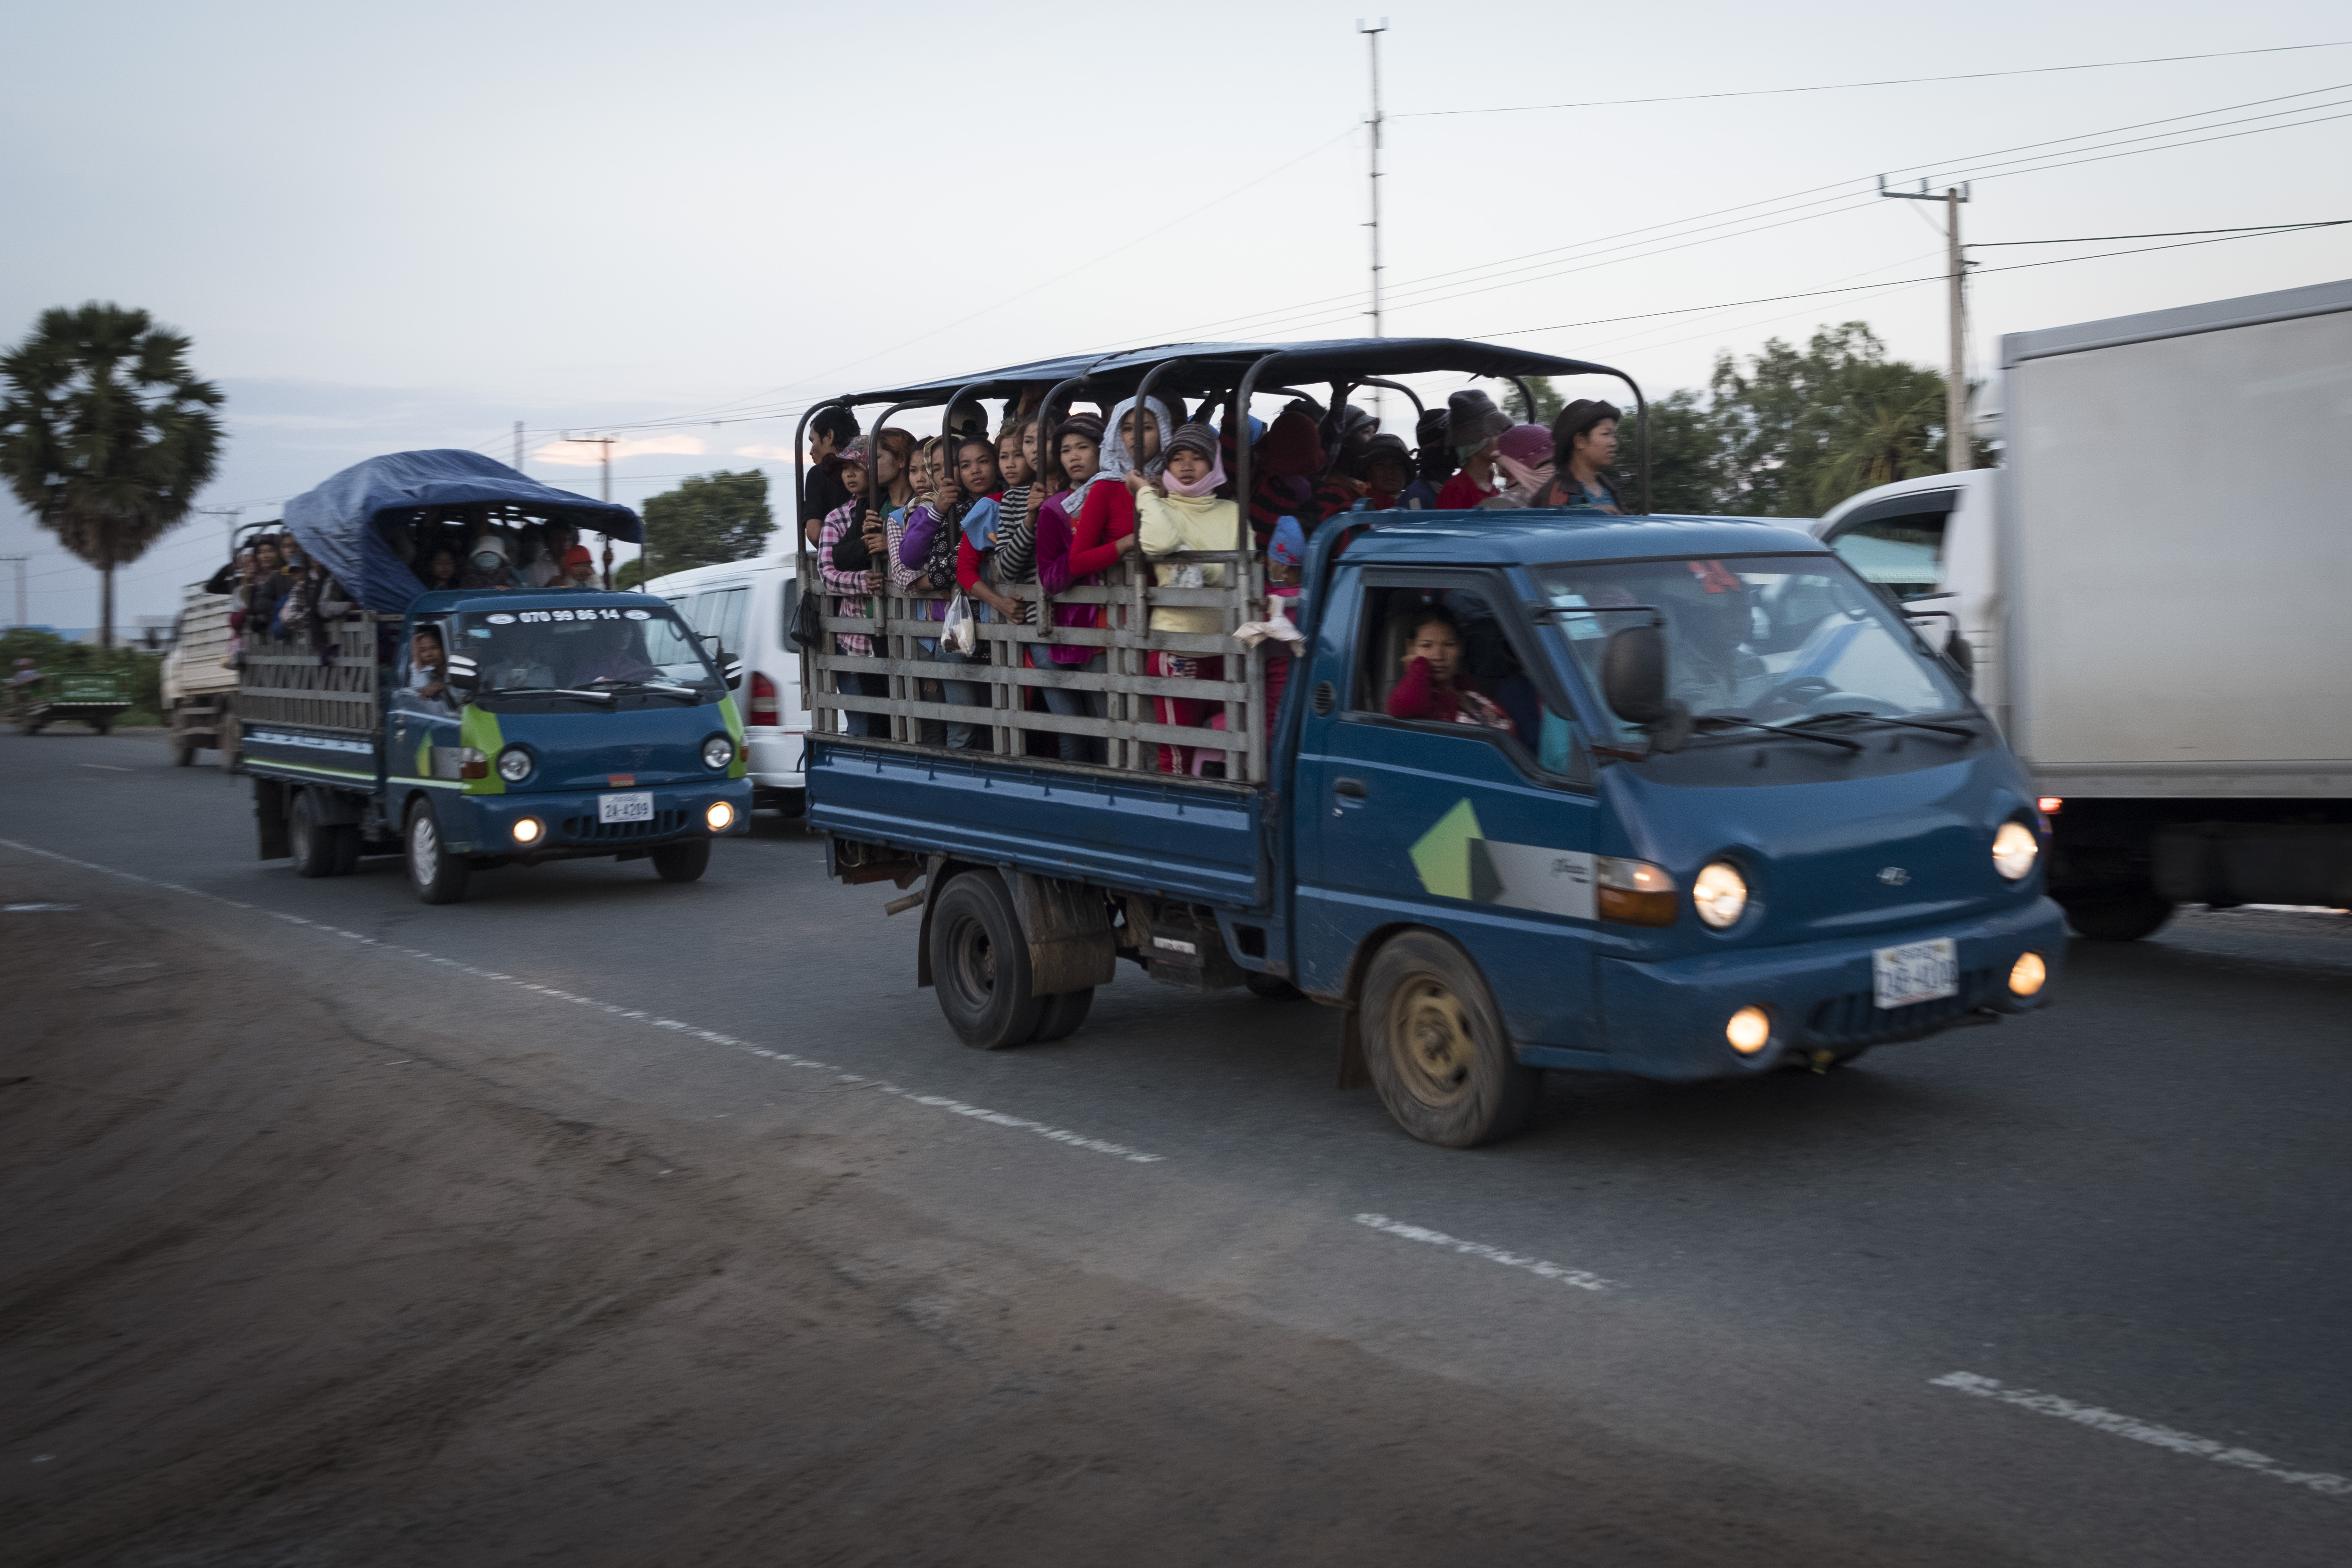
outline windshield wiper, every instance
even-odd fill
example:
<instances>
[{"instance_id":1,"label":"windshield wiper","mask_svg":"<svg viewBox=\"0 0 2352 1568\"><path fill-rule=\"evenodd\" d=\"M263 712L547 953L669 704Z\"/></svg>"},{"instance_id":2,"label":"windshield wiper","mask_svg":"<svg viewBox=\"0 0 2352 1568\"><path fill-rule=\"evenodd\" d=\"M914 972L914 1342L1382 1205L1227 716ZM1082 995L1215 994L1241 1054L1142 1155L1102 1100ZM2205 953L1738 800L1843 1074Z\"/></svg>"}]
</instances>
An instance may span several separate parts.
<instances>
[{"instance_id":1,"label":"windshield wiper","mask_svg":"<svg viewBox=\"0 0 2352 1568\"><path fill-rule=\"evenodd\" d=\"M1695 727L1703 728L1713 726L1736 726L1831 744L1858 754L1864 749L1861 743L1839 736L1759 721L1739 715L1708 715L1695 719Z\"/></svg>"},{"instance_id":2,"label":"windshield wiper","mask_svg":"<svg viewBox=\"0 0 2352 1568\"><path fill-rule=\"evenodd\" d=\"M615 699L611 692L586 689L547 687L499 687L481 693L485 696L525 695L535 696L552 695L583 698L610 703Z\"/></svg>"},{"instance_id":3,"label":"windshield wiper","mask_svg":"<svg viewBox=\"0 0 2352 1568\"><path fill-rule=\"evenodd\" d=\"M1922 729L1967 739L1976 739L1977 732L1960 726L1923 720L1899 716L1877 714L1861 710L1842 710L1834 712L1814 715L1792 722L1800 726L1832 719L1858 719Z\"/></svg>"},{"instance_id":4,"label":"windshield wiper","mask_svg":"<svg viewBox=\"0 0 2352 1568\"><path fill-rule=\"evenodd\" d=\"M703 694L697 688L666 681L614 681L604 683L611 692L626 691L646 691L667 695L683 696L699 702Z\"/></svg>"}]
</instances>

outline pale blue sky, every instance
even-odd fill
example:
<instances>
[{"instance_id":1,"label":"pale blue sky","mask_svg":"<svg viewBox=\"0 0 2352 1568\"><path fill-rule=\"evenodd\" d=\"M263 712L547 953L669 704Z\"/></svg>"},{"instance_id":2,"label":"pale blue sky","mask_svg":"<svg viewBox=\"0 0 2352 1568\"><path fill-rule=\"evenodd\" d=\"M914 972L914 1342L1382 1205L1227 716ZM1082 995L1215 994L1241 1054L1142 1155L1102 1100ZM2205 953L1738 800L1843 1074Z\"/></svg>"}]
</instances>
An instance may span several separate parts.
<instances>
[{"instance_id":1,"label":"pale blue sky","mask_svg":"<svg viewBox=\"0 0 2352 1568\"><path fill-rule=\"evenodd\" d=\"M246 505L247 521L358 457L412 446L475 444L507 457L511 420L530 425L535 475L593 491L594 469L557 465L547 433L718 412L790 415L808 395L1081 349L1193 336L1331 337L1362 330L1365 66L1353 5L759 5L18 4L6 22L14 68L0 127L0 337L17 338L42 307L97 298L142 306L194 337L196 364L228 391L229 449L205 505ZM1417 117L1414 111L1807 85L2352 39L2352 19L2320 3L1985 4L1959 11L1854 4L1443 6L1391 2L1386 55L1390 332L1466 336L1935 273L1942 247L1924 209L1843 183L1798 220L1662 251L1654 235L1605 253L1562 248L1904 167L1914 176L2001 162L1982 153L2289 94L2311 96L2178 123L2216 135L2279 123L2249 115L2352 113L2352 47L1936 85L1526 113ZM2352 217L2352 119L1977 181L1969 237L2011 240ZM1982 276L1974 289L1972 357L1982 367L2000 333L2352 276L2352 229ZM1941 362L1942 292L1932 285L1507 339L1623 365L1654 392L1703 382L1713 355L1859 316L1906 356ZM788 479L789 416L628 433L658 444L618 464L615 497L635 504L688 473L759 463ZM32 619L79 627L95 620L95 580L12 508L0 508L0 555L32 551ZM194 521L124 574L122 616L163 612L215 561L217 524ZM1983 250L1987 268L2071 251ZM1520 272L1469 271L1535 253Z\"/></svg>"}]
</instances>

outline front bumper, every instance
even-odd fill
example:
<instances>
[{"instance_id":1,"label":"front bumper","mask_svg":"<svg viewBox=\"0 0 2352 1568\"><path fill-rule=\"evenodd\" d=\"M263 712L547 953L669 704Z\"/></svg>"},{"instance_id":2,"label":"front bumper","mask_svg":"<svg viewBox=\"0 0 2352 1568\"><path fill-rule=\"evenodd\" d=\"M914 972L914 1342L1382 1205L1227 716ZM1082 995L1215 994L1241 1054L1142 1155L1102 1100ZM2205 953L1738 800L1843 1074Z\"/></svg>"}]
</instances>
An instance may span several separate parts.
<instances>
[{"instance_id":1,"label":"front bumper","mask_svg":"<svg viewBox=\"0 0 2352 1568\"><path fill-rule=\"evenodd\" d=\"M753 787L748 779L685 786L653 787L654 812L650 821L614 823L599 822L598 798L610 790L538 792L475 796L446 793L436 805L459 820L444 819L443 829L452 852L541 859L624 853L680 841L748 834ZM706 823L709 806L723 800L734 809L730 827L714 834ZM520 843L511 832L516 821L534 817L545 831L531 843Z\"/></svg>"},{"instance_id":2,"label":"front bumper","mask_svg":"<svg viewBox=\"0 0 2352 1568\"><path fill-rule=\"evenodd\" d=\"M2061 977L2065 946L2063 913L2047 897L2004 915L1891 934L1869 945L1840 940L1742 952L1710 953L1655 964L1605 958L1599 962L1601 1010L1611 1069L1664 1081L1689 1081L1762 1071L1822 1050L1844 1056L1869 1046L1925 1037L1987 1015L2027 1012L2049 1002ZM1873 1003L1874 949L1942 937L1956 942L1960 991L1955 997L1888 1010ZM1750 1005L1764 1007L1774 1024L1769 1044L1750 1058L1731 1050L1724 1030L1733 1012ZM2049 974L2036 998L2011 997L2007 982L2012 965L2028 950L2042 956Z\"/></svg>"}]
</instances>

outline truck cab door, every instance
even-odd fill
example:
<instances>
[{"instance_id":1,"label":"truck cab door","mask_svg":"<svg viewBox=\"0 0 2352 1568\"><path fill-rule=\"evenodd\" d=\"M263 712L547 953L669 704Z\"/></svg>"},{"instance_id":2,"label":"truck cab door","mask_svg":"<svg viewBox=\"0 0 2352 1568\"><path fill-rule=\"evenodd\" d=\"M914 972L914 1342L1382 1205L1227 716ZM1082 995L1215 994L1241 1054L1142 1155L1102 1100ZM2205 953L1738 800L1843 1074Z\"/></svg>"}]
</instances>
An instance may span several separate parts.
<instances>
[{"instance_id":1,"label":"truck cab door","mask_svg":"<svg viewBox=\"0 0 2352 1568\"><path fill-rule=\"evenodd\" d=\"M1297 872L1294 967L1301 988L1327 996L1343 991L1359 950L1404 925L1436 930L1454 939L1481 967L1522 1053L1542 1047L1549 1066L1602 1066L1604 1058L1575 1059L1591 1041L1594 816L1591 764L1566 687L1542 653L1516 592L1502 572L1473 569L1342 569L1318 633L1296 774ZM1387 707L1416 623L1432 606L1450 612L1462 630L1465 684L1509 715L1512 728L1390 716Z\"/></svg>"}]
</instances>

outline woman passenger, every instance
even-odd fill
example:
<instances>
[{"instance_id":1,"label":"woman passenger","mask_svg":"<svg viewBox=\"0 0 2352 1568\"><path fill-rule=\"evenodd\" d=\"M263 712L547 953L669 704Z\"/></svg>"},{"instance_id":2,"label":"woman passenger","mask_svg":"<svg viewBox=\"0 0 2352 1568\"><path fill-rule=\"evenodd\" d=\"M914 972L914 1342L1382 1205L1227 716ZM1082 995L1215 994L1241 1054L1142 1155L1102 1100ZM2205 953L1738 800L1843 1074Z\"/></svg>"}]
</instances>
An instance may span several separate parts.
<instances>
[{"instance_id":1,"label":"woman passenger","mask_svg":"<svg viewBox=\"0 0 2352 1568\"><path fill-rule=\"evenodd\" d=\"M861 438L841 452L839 476L848 498L824 517L815 555L823 586L838 594L833 612L843 617L865 617L869 611L868 596L887 590L887 579L878 567L846 571L835 565L836 548L844 538L852 536L866 507L869 483L867 449ZM887 676L862 672L836 671L836 690L844 695L887 697ZM846 733L875 738L888 738L887 715L851 711L845 715ZM873 640L867 633L836 632L838 653L862 658L873 655Z\"/></svg>"},{"instance_id":2,"label":"woman passenger","mask_svg":"<svg viewBox=\"0 0 2352 1568\"><path fill-rule=\"evenodd\" d=\"M1183 552L1230 552L1236 548L1242 512L1232 496L1216 434L1208 425L1195 423L1181 426L1169 443L1163 472L1156 482L1136 470L1127 476L1136 505L1139 547L1144 556L1156 558ZM1223 631L1223 612L1212 606L1160 606L1151 610L1150 631L1214 635ZM1158 677L1223 680L1224 659L1153 651L1149 673ZM1157 580L1163 586L1217 587L1226 580L1223 563L1213 562L1157 567ZM1205 699L1155 697L1159 723L1179 726L1201 726L1216 705ZM1210 749L1162 744L1160 754L1162 772L1189 772L1195 750Z\"/></svg>"},{"instance_id":3,"label":"woman passenger","mask_svg":"<svg viewBox=\"0 0 2352 1568\"><path fill-rule=\"evenodd\" d=\"M1617 432L1622 413L1613 405L1598 400L1578 400L1563 409L1552 426L1554 474L1531 504L1621 514L1627 511L1609 469L1614 464L1619 444Z\"/></svg>"},{"instance_id":4,"label":"woman passenger","mask_svg":"<svg viewBox=\"0 0 2352 1568\"><path fill-rule=\"evenodd\" d=\"M1095 629L1106 624L1100 605L1057 601L1069 588L1099 586L1103 572L1134 549L1131 503L1124 532L1110 538L1079 538L1078 518L1098 528L1111 518L1104 507L1087 508L1093 493L1103 488L1099 464L1104 429L1101 418L1090 413L1073 413L1055 426L1052 471L1037 482L1038 492L1062 486L1037 504L1034 542L1036 580L1046 594L1055 597L1052 622L1055 628ZM1076 674L1101 674L1108 666L1107 650L1058 641L1028 645L1029 667ZM1063 717L1107 717L1108 694L1047 686L1040 691L1048 711ZM1101 763L1108 758L1108 744L1100 738L1064 733L1055 737L1061 760Z\"/></svg>"}]
</instances>

